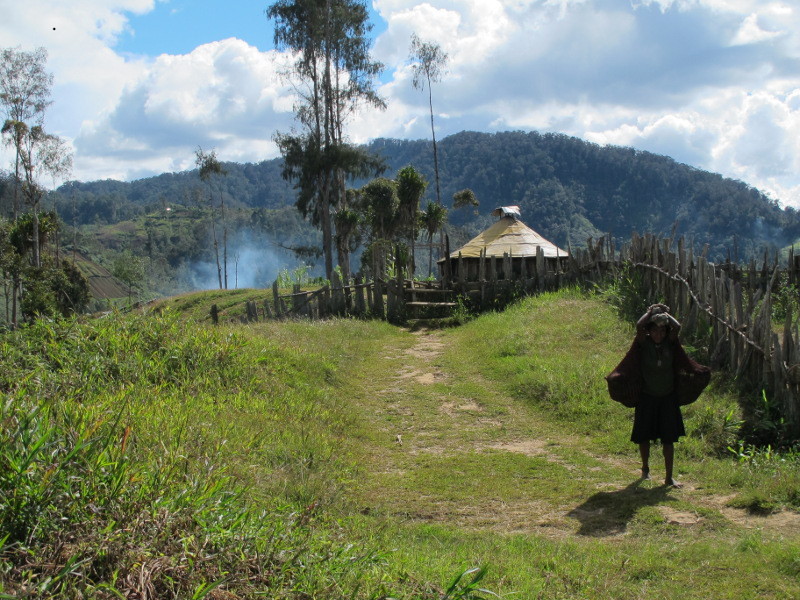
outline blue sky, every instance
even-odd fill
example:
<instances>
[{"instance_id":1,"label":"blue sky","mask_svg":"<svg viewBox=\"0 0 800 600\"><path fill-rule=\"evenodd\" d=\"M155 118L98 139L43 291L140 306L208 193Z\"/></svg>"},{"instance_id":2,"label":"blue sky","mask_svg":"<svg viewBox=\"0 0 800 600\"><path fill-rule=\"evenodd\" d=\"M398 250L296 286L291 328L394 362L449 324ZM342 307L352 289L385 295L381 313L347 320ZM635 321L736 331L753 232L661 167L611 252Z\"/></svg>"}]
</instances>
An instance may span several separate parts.
<instances>
[{"instance_id":1,"label":"blue sky","mask_svg":"<svg viewBox=\"0 0 800 600\"><path fill-rule=\"evenodd\" d=\"M117 51L133 55L156 56L160 54L186 54L203 44L227 38L238 38L263 51L273 49L273 31L265 13L268 2L261 0L235 0L228 2L217 0L172 0L168 2L157 2L152 10L140 15L131 15L128 19L128 29L118 40L115 46ZM386 24L374 10L370 10L373 37L386 29Z\"/></svg>"},{"instance_id":2,"label":"blue sky","mask_svg":"<svg viewBox=\"0 0 800 600\"><path fill-rule=\"evenodd\" d=\"M796 0L399 0L375 0L370 3L375 23L373 56L387 66L378 87L389 108L359 112L347 129L352 142L364 142L375 137L418 139L430 137L426 95L413 89L407 60L411 33L440 44L450 57L446 77L433 88L438 138L461 131L533 130L568 134L596 143L628 146L670 156L681 162L747 182L786 205L800 206L800 6ZM293 89L280 75L289 58L272 48L272 30L263 13L269 2L194 0L0 0L2 46L46 47L55 81L46 127L66 139L74 151L74 179L127 179L192 168L195 147L214 148L222 160L257 161L278 156L272 136L293 126ZM9 151L0 150L0 167L9 168Z\"/></svg>"},{"instance_id":3,"label":"blue sky","mask_svg":"<svg viewBox=\"0 0 800 600\"><path fill-rule=\"evenodd\" d=\"M262 0L235 0L224 2L217 0L174 0L170 2L157 2L152 10L140 15L131 15L128 20L128 31L120 37L115 47L120 52L137 55L154 56L161 54L188 54L199 45L236 36L263 51L272 49L272 32L268 27L265 11L266 3Z\"/></svg>"}]
</instances>

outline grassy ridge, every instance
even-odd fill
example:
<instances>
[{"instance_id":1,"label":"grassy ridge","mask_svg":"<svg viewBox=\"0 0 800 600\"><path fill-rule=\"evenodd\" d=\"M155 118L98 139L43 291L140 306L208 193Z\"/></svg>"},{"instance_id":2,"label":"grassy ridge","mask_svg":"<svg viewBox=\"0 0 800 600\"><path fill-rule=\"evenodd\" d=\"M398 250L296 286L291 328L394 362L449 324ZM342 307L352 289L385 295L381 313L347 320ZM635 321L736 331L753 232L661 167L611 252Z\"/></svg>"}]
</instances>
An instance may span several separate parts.
<instances>
[{"instance_id":1,"label":"grassy ridge","mask_svg":"<svg viewBox=\"0 0 800 600\"><path fill-rule=\"evenodd\" d=\"M630 413L608 400L602 379L627 347L632 332L605 304L572 291L526 300L504 312L482 316L462 327L417 335L377 321L275 322L213 328L174 314L179 301L155 314L113 316L91 322L38 323L29 329L0 336L2 410L0 456L0 596L116 598L145 593L161 598L478 598L478 586L523 597L568 598L784 598L800 592L800 535L791 517L800 505L798 463L793 455L773 456L744 447L737 458L726 450L736 403L719 378L687 415L688 438L679 445L678 468L689 489L678 492L635 480L636 460L628 441ZM490 571L467 574L448 592L456 574L486 563ZM190 308L221 298L182 299ZM770 525L777 517L787 517L783 528ZM671 522L692 515L689 525Z\"/></svg>"},{"instance_id":2,"label":"grassy ridge","mask_svg":"<svg viewBox=\"0 0 800 600\"><path fill-rule=\"evenodd\" d=\"M348 457L336 451L349 419L330 391L336 384L342 361L368 354L376 334L393 332L377 324L331 322L296 332L291 324L242 329L197 327L168 314L112 317L86 324L39 322L32 328L3 336L0 350L8 366L0 376L0 388L4 395L0 449L0 520L2 547L1 594L37 597L125 597L135 592L163 598L202 597L219 586L245 596L267 592L272 597L300 597L339 586L354 587L360 576L352 566L373 561L371 552L342 541L335 525L316 527L324 514L321 509L352 476Z\"/></svg>"}]
</instances>

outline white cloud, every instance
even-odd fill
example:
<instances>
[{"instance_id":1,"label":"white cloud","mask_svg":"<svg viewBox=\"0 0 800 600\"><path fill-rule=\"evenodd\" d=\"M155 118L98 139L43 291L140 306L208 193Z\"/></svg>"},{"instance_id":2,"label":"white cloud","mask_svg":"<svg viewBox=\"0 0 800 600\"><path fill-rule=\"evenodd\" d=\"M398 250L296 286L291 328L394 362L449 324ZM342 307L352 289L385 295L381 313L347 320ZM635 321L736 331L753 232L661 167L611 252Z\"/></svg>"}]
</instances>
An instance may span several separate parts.
<instances>
[{"instance_id":1,"label":"white cloud","mask_svg":"<svg viewBox=\"0 0 800 600\"><path fill-rule=\"evenodd\" d=\"M197 47L191 54L178 56L162 55L153 62L142 76L124 89L115 107L96 121L84 123L75 143L79 156L115 158L124 169L140 170L145 163L152 171L185 169L193 165L193 152L196 147L216 148L220 160L256 161L276 154L271 138L276 129L287 126L291 113L291 100L287 101L288 91L280 80L281 56L274 52L263 53L241 40L229 39Z\"/></svg>"},{"instance_id":2,"label":"white cloud","mask_svg":"<svg viewBox=\"0 0 800 600\"><path fill-rule=\"evenodd\" d=\"M768 191L785 203L800 204L800 33L800 7L786 0L374 0L374 8L388 24L374 46L374 56L388 66L380 91L389 104L386 112L364 111L350 124L351 139L360 143L376 137L429 138L428 94L412 89L408 56L411 33L439 43L450 56L447 76L432 89L438 139L461 130L535 129L560 132L597 142L627 145L671 156L680 161L737 178ZM5 20L0 25L4 45L47 46L57 83L47 125L74 143L76 178L131 177L192 167L195 147L215 148L223 160L255 161L275 156L272 133L291 128L292 98L278 76L280 53L262 52L242 40L229 38L199 46L187 54L146 57L123 56L114 50L114 42L131 28L126 16L152 10L155 0L30 0L24 4L0 0Z\"/></svg>"},{"instance_id":3,"label":"white cloud","mask_svg":"<svg viewBox=\"0 0 800 600\"><path fill-rule=\"evenodd\" d=\"M771 31L767 31L761 28L759 24L759 14L753 13L746 18L737 32L732 42L732 45L744 45L769 40L781 35L781 32Z\"/></svg>"}]
</instances>

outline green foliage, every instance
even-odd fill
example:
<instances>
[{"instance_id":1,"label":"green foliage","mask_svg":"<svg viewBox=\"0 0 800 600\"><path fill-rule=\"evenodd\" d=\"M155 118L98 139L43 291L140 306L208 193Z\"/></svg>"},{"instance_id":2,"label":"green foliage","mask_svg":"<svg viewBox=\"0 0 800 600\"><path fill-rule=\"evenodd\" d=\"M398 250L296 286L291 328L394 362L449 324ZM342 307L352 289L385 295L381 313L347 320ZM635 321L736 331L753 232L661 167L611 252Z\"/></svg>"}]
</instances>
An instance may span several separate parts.
<instances>
[{"instance_id":1,"label":"green foliage","mask_svg":"<svg viewBox=\"0 0 800 600\"><path fill-rule=\"evenodd\" d=\"M752 393L746 396L743 405L745 416L745 423L743 429L743 433L747 441L760 446L767 446L774 445L778 447L785 447L796 440L786 440L787 429L785 419L782 413L781 405L767 395L766 391L762 389L756 393Z\"/></svg>"},{"instance_id":2,"label":"green foliage","mask_svg":"<svg viewBox=\"0 0 800 600\"><path fill-rule=\"evenodd\" d=\"M787 316L797 319L800 314L800 289L794 284L789 283L787 272L781 272L775 287L772 292L771 296L772 302L772 316L773 320L781 324L786 320Z\"/></svg>"},{"instance_id":3,"label":"green foliage","mask_svg":"<svg viewBox=\"0 0 800 600\"><path fill-rule=\"evenodd\" d=\"M400 204L397 192L397 185L394 180L383 178L376 178L361 188L361 195L363 204L372 233L372 239L388 239L393 237L400 222L398 210Z\"/></svg>"},{"instance_id":4,"label":"green foliage","mask_svg":"<svg viewBox=\"0 0 800 600\"><path fill-rule=\"evenodd\" d=\"M722 456L729 452L731 446L739 440L744 422L740 417L740 408L731 408L721 413L719 407L706 404L699 408L694 408L693 415L695 426L691 434L701 439L707 446L708 450L718 456Z\"/></svg>"},{"instance_id":5,"label":"green foliage","mask_svg":"<svg viewBox=\"0 0 800 600\"><path fill-rule=\"evenodd\" d=\"M446 209L456 205L452 195L470 189L486 208L507 204L511 197L521 207L523 220L545 237L561 245L583 246L587 238L609 233L619 242L627 240L631 231L670 234L677 220L677 234L698 245L709 243L709 259L719 261L731 253L734 260L763 254L763 250L800 236L800 219L795 209L781 209L774 202L744 184L683 166L667 158L623 148L602 147L562 135L514 132L487 134L465 132L443 139L440 146L448 168L441 173L442 198ZM116 252L127 249L150 260L151 269L142 295L169 294L190 290L189 266L196 261L213 261L210 226L199 214L195 200L201 191L197 170L132 181L71 182L60 187L54 201L64 222L78 224L77 237L79 248L110 267ZM322 236L297 210L297 190L280 176L286 162L277 159L256 164L222 163L228 177L217 177L216 192L225 202L231 236L237 233L257 234L256 243L303 253L299 258L310 264L321 256ZM429 141L404 141L380 139L361 149L368 156L380 155L399 183L403 169L413 165L420 179L434 181ZM468 210L451 210L446 228L453 249L490 225L492 217ZM314 209L315 178L297 181L301 194L300 209L313 221L318 216ZM364 185L375 171L353 173L353 187ZM362 242L355 236L345 240L351 251ZM348 202L331 207L333 213L356 206ZM780 299L776 318L782 316Z\"/></svg>"},{"instance_id":6,"label":"green foliage","mask_svg":"<svg viewBox=\"0 0 800 600\"><path fill-rule=\"evenodd\" d=\"M465 189L457 191L453 195L453 208L457 209L468 206L476 207L479 206L479 202L474 192L470 189Z\"/></svg>"},{"instance_id":7,"label":"green foliage","mask_svg":"<svg viewBox=\"0 0 800 600\"><path fill-rule=\"evenodd\" d=\"M129 289L129 294L132 294L134 288L141 288L146 276L145 270L146 264L146 259L139 257L128 251L126 251L117 256L114 261L112 271L113 275L127 285Z\"/></svg>"},{"instance_id":8,"label":"green foliage","mask_svg":"<svg viewBox=\"0 0 800 600\"><path fill-rule=\"evenodd\" d=\"M631 266L626 264L615 277L601 283L594 288L596 293L617 310L620 320L634 323L644 314L651 303L648 297L648 288L645 283L640 272L636 270Z\"/></svg>"},{"instance_id":9,"label":"green foliage","mask_svg":"<svg viewBox=\"0 0 800 600\"><path fill-rule=\"evenodd\" d=\"M457 575L447 589L442 597L442 600L483 600L489 596L497 597L497 595L489 591L478 586L484 578L489 570L485 565L481 567L469 569Z\"/></svg>"},{"instance_id":10,"label":"green foliage","mask_svg":"<svg viewBox=\"0 0 800 600\"><path fill-rule=\"evenodd\" d=\"M89 305L90 296L88 283L83 275L71 262L63 260L60 268L48 265L41 267L28 267L23 270L21 279L24 289L20 304L21 311L24 318L29 321L39 317L69 316L83 313Z\"/></svg>"},{"instance_id":11,"label":"green foliage","mask_svg":"<svg viewBox=\"0 0 800 600\"><path fill-rule=\"evenodd\" d=\"M608 232L618 240L628 239L631 231L669 234L679 220L678 234L698 244L710 244L710 260L724 259L730 251L734 260L763 254L763 247L782 246L800 237L800 220L795 209L781 209L775 202L745 184L682 165L669 158L627 148L601 146L559 134L505 132L492 134L464 132L443 139L439 145L448 168L441 173L442 198L447 206L454 193L469 187L487 208L508 204L510 197L519 199L523 220L548 239L561 245L583 246L587 237ZM197 185L197 171L167 174L126 183L113 181L71 182L59 187L61 216L67 223L113 223L162 206L188 205ZM224 163L228 175L218 186L228 205L273 210L293 206L296 198L291 184L281 179L282 160L277 159L256 164ZM429 182L434 179L430 142L377 139L365 149L371 154L383 156L390 174L412 164ZM492 222L487 215L476 216L470 211L452 211L452 227L466 227L465 241Z\"/></svg>"},{"instance_id":12,"label":"green foliage","mask_svg":"<svg viewBox=\"0 0 800 600\"><path fill-rule=\"evenodd\" d=\"M316 281L310 275L310 269L308 265L301 265L291 270L285 268L280 270L277 279L276 279L279 289L290 289L296 284L303 286L307 286Z\"/></svg>"}]
</instances>

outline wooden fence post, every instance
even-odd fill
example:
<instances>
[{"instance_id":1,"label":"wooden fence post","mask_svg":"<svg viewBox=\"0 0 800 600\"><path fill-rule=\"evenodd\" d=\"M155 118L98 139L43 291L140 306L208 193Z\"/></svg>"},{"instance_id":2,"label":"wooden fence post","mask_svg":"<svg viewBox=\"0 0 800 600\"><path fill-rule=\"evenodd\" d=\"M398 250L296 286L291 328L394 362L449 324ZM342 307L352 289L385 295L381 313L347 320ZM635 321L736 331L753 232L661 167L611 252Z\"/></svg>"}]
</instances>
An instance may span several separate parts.
<instances>
[{"instance_id":1,"label":"wooden fence post","mask_svg":"<svg viewBox=\"0 0 800 600\"><path fill-rule=\"evenodd\" d=\"M272 287L275 312L277 318L281 318L283 314L282 300L279 295L278 283L276 278L274 282Z\"/></svg>"},{"instance_id":2,"label":"wooden fence post","mask_svg":"<svg viewBox=\"0 0 800 600\"><path fill-rule=\"evenodd\" d=\"M263 303L265 319L272 319L272 312L269 301L268 299L264 299Z\"/></svg>"}]
</instances>

